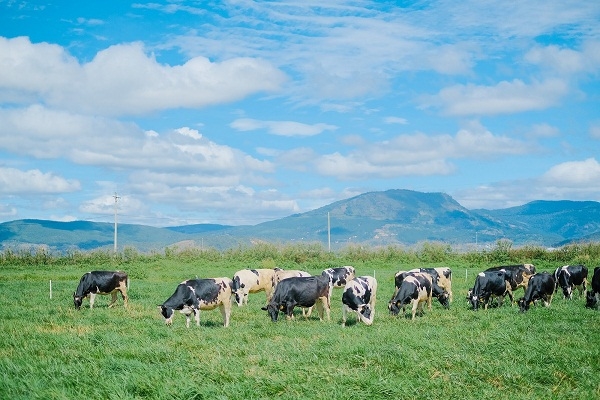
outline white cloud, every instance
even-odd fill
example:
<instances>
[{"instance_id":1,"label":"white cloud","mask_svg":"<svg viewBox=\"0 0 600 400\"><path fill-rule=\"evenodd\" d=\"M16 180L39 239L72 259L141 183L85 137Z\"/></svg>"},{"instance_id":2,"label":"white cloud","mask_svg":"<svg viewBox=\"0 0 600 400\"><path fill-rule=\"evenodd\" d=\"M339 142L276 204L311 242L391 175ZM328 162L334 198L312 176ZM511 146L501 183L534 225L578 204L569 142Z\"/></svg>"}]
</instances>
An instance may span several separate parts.
<instances>
[{"instance_id":1,"label":"white cloud","mask_svg":"<svg viewBox=\"0 0 600 400\"><path fill-rule=\"evenodd\" d=\"M218 144L202 136L198 131L185 127L160 135L148 134L134 124L117 121L105 118L84 116L49 109L37 105L22 109L0 109L0 148L13 153L38 158L65 158L77 164L98 166L113 169L124 168L190 172L221 176L229 174L260 173L272 173L273 167L269 162L256 159L232 147Z\"/></svg>"},{"instance_id":2,"label":"white cloud","mask_svg":"<svg viewBox=\"0 0 600 400\"><path fill-rule=\"evenodd\" d=\"M0 193L11 195L45 194L70 192L79 191L81 188L79 181L75 180L66 179L49 172L44 173L37 169L24 171L13 168L4 168L0 167Z\"/></svg>"},{"instance_id":3,"label":"white cloud","mask_svg":"<svg viewBox=\"0 0 600 400\"><path fill-rule=\"evenodd\" d=\"M481 208L494 209L512 207L536 200L558 200L565 199L585 201L593 200L600 201L600 164L594 157L581 161L574 161L562 163L553 166L540 176L535 178L498 182L494 182L471 189L460 190L452 194L454 198L467 208L472 209Z\"/></svg>"},{"instance_id":4,"label":"white cloud","mask_svg":"<svg viewBox=\"0 0 600 400\"><path fill-rule=\"evenodd\" d=\"M115 199L113 195L105 195L83 202L79 207L79 211L90 214L107 215L114 215L115 211ZM143 214L148 212L148 205L139 199L131 196L119 195L116 206L118 215L128 215Z\"/></svg>"},{"instance_id":5,"label":"white cloud","mask_svg":"<svg viewBox=\"0 0 600 400\"><path fill-rule=\"evenodd\" d=\"M534 124L531 128L527 134L527 136L535 138L545 138L556 137L560 135L559 129L555 127L545 123L539 124Z\"/></svg>"},{"instance_id":6,"label":"white cloud","mask_svg":"<svg viewBox=\"0 0 600 400\"><path fill-rule=\"evenodd\" d=\"M45 43L34 44L24 37L10 39L0 38L0 100L20 103L40 100L49 105L86 113L110 115L123 115L142 114L160 110L176 108L196 108L239 100L253 93L278 91L286 78L283 73L264 60L238 57L214 63L203 57L194 57L182 65L171 66L158 63L153 55L147 55L141 43L115 45L97 53L92 61L81 64L61 47Z\"/></svg>"},{"instance_id":7,"label":"white cloud","mask_svg":"<svg viewBox=\"0 0 600 400\"><path fill-rule=\"evenodd\" d=\"M449 160L466 158L477 159L513 155L526 154L537 149L521 141L502 136L497 136L488 131L478 123L474 122L467 127L458 131L455 136L447 135L432 136L421 133L409 135L399 135L390 140L371 143L366 143L345 155L338 152L316 157L314 162L317 170L321 174L347 180L356 180L371 177L389 178L393 177L414 175L418 176L437 175L447 175L455 172L456 168Z\"/></svg>"},{"instance_id":8,"label":"white cloud","mask_svg":"<svg viewBox=\"0 0 600 400\"><path fill-rule=\"evenodd\" d=\"M563 189L582 187L587 189L600 190L600 163L594 158L589 158L583 161L576 161L566 162L556 165L551 168L541 177L541 181L549 185L565 188Z\"/></svg>"},{"instance_id":9,"label":"white cloud","mask_svg":"<svg viewBox=\"0 0 600 400\"><path fill-rule=\"evenodd\" d=\"M566 95L569 89L566 82L556 79L551 79L541 82L534 82L529 85L518 79L510 81L503 81L494 86L480 86L472 84L451 86L443 89L436 95L423 97L422 102L422 108L433 107L439 107L443 114L455 116L509 114L535 110L541 110L558 105L561 98Z\"/></svg>"},{"instance_id":10,"label":"white cloud","mask_svg":"<svg viewBox=\"0 0 600 400\"><path fill-rule=\"evenodd\" d=\"M564 48L554 45L543 47L535 47L525 54L525 60L530 63L538 65L546 69L565 75L571 75L583 72L594 72L600 70L600 42L594 41L589 41L584 43L580 51L569 48Z\"/></svg>"},{"instance_id":11,"label":"white cloud","mask_svg":"<svg viewBox=\"0 0 600 400\"><path fill-rule=\"evenodd\" d=\"M333 125L322 123L312 124L307 124L291 121L263 121L246 118L234 120L229 126L239 131L251 131L263 129L267 130L268 133L281 136L314 136L322 133L325 131L332 131L337 129L338 127Z\"/></svg>"},{"instance_id":12,"label":"white cloud","mask_svg":"<svg viewBox=\"0 0 600 400\"><path fill-rule=\"evenodd\" d=\"M0 204L0 217L3 218L11 218L16 216L17 214L17 210L15 207L8 205L4 204Z\"/></svg>"},{"instance_id":13,"label":"white cloud","mask_svg":"<svg viewBox=\"0 0 600 400\"><path fill-rule=\"evenodd\" d=\"M387 124L399 124L404 125L408 124L408 122L405 118L389 116L389 117L384 118L384 122Z\"/></svg>"}]
</instances>

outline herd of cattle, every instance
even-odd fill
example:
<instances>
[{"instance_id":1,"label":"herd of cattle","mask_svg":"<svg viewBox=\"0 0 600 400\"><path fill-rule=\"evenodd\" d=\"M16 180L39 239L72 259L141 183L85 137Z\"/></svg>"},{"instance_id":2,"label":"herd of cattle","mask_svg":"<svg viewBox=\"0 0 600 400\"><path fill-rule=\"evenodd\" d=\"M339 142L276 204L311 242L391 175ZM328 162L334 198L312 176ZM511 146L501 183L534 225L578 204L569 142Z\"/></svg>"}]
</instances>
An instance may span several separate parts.
<instances>
[{"instance_id":1,"label":"herd of cattle","mask_svg":"<svg viewBox=\"0 0 600 400\"><path fill-rule=\"evenodd\" d=\"M377 289L377 280L371 276L357 276L352 266L325 269L319 276L312 276L306 271L275 269L246 269L236 272L232 279L225 277L187 280L179 284L172 295L158 308L167 325L172 324L174 313L178 311L186 316L186 326L189 327L191 315L199 326L200 310L220 309L226 328L229 324L233 296L240 307L248 303L249 294L264 291L266 295L267 305L261 309L267 311L272 321L276 322L281 311L292 320L294 307L301 307L304 315L308 317L316 305L320 320L330 320L331 297L334 288L343 288L342 301L342 325L346 324L348 313L355 313L358 320L370 326L374 321ZM514 303L514 290L524 287L524 296L517 301L521 311L527 311L531 304L541 300L545 306L550 306L554 294L560 287L565 298L571 299L574 289L578 289L581 296L586 295L586 307L600 308L600 266L594 269L591 284L591 290L587 290L588 269L582 265L570 265L557 268L553 274L546 272L537 273L532 263L489 268L476 276L474 286L468 291L467 300L474 311L482 305L485 310L495 298L501 307L505 295ZM430 310L433 297L437 299L444 308L449 308L452 301L452 272L450 268L422 268L396 272L394 293L387 306L392 315L397 315L409 305L412 310L412 320L418 312L422 314L424 303ZM110 294L112 298L109 307L114 305L119 291L126 307L128 303L128 275L120 271L92 271L83 275L73 296L76 309L80 309L84 298L89 297L91 309L97 294Z\"/></svg>"}]
</instances>

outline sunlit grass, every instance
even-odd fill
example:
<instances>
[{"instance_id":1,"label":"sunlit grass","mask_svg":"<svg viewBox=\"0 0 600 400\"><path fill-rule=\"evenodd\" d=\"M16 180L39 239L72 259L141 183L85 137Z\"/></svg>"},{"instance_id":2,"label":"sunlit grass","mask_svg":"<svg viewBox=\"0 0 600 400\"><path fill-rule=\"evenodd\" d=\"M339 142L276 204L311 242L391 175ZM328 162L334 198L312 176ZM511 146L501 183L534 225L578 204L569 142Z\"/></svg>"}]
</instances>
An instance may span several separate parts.
<instances>
[{"instance_id":1,"label":"sunlit grass","mask_svg":"<svg viewBox=\"0 0 600 400\"><path fill-rule=\"evenodd\" d=\"M0 398L52 398L165 399L199 398L298 399L392 398L505 399L558 398L596 399L600 397L600 334L600 312L585 309L583 298L567 301L557 296L550 308L535 306L525 314L510 306L475 312L468 310L464 296L478 268L455 265L454 300L450 310L443 310L437 302L414 322L405 317L391 317L386 305L393 292L393 279L397 263L354 263L359 274L376 274L379 284L375 323L370 327L353 322L341 328L341 291L335 290L330 322L320 322L315 315L305 321L298 310L295 320L273 323L260 307L266 303L263 293L251 295L248 307L233 307L230 328L224 329L219 311L201 312L201 326L185 329L185 317L177 315L172 327L165 326L156 307L172 294L178 282L191 277L230 276L248 263L203 262L158 259L124 266L132 277L130 288L130 307L125 309L120 298L115 308L107 309L108 296L98 296L93 311L86 300L81 311L73 309L72 294L82 273L103 265L10 267L0 269ZM299 267L318 274L326 265L315 264ZM53 298L49 298L49 279L53 279Z\"/></svg>"}]
</instances>

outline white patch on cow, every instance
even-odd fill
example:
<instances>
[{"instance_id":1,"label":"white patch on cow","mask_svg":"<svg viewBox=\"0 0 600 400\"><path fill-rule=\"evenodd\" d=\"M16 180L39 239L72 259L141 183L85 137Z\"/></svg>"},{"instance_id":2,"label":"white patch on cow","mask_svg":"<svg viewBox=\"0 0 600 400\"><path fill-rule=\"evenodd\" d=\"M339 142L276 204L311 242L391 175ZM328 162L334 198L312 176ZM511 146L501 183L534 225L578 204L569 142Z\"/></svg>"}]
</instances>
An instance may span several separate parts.
<instances>
[{"instance_id":1,"label":"white patch on cow","mask_svg":"<svg viewBox=\"0 0 600 400\"><path fill-rule=\"evenodd\" d=\"M485 274L483 272L481 272L477 274L479 275L477 276L485 277Z\"/></svg>"}]
</instances>

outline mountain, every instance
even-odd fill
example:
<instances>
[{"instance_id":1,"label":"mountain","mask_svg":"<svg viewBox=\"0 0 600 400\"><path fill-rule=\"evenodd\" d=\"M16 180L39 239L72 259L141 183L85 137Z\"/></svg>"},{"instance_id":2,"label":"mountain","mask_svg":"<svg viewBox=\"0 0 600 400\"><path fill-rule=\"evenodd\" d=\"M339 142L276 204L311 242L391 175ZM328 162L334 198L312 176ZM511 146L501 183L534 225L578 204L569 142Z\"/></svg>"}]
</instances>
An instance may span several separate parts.
<instances>
[{"instance_id":1,"label":"mountain","mask_svg":"<svg viewBox=\"0 0 600 400\"><path fill-rule=\"evenodd\" d=\"M574 241L600 240L600 203L591 201L534 201L521 206L497 210L468 210L445 193L427 193L395 189L386 191L366 193L330 204L315 210L251 226L232 226L213 224L201 224L162 228L140 225L118 224L118 249L128 246L143 252L164 250L166 246L192 246L223 249L265 241L279 243L319 242L336 249L352 243L369 246L410 245L425 241L440 241L455 245L494 243L500 239L509 239L516 245L531 244L543 246L557 246ZM45 246L55 251L103 249L113 249L114 224L83 221L65 222L38 220L17 220L0 224L0 249Z\"/></svg>"}]
</instances>

